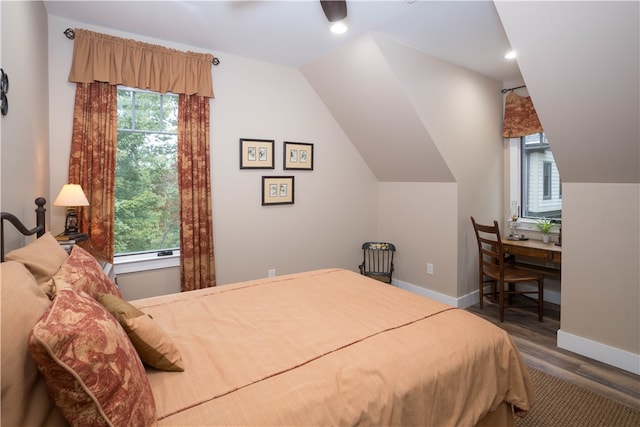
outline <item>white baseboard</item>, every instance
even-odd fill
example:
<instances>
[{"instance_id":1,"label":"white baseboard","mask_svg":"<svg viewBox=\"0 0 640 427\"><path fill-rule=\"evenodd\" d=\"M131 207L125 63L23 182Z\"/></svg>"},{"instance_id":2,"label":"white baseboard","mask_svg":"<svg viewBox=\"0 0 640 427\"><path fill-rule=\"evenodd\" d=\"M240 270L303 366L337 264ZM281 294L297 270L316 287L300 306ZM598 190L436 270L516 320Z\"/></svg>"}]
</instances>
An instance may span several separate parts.
<instances>
[{"instance_id":1,"label":"white baseboard","mask_svg":"<svg viewBox=\"0 0 640 427\"><path fill-rule=\"evenodd\" d=\"M616 367L640 376L640 355L636 354L610 346L559 330L557 334L557 346L559 347L590 358Z\"/></svg>"},{"instance_id":2,"label":"white baseboard","mask_svg":"<svg viewBox=\"0 0 640 427\"><path fill-rule=\"evenodd\" d=\"M640 376L640 355L622 350L559 330L557 334L557 346L570 351L633 373ZM405 282L394 279L392 285L406 290L458 308L466 308L479 302L479 292L475 291L461 297L453 297ZM560 304L560 293L556 291L549 291L544 293L544 300L556 304Z\"/></svg>"},{"instance_id":3,"label":"white baseboard","mask_svg":"<svg viewBox=\"0 0 640 427\"><path fill-rule=\"evenodd\" d=\"M418 286L405 282L394 279L392 281L392 285L397 287L434 300L456 307L460 307L460 298L453 297ZM477 291L476 293L476 303L477 301Z\"/></svg>"},{"instance_id":4,"label":"white baseboard","mask_svg":"<svg viewBox=\"0 0 640 427\"><path fill-rule=\"evenodd\" d=\"M391 284L397 287L434 300L459 308L465 308L473 305L479 302L479 292L477 291L472 292L461 297L454 297L434 291L409 283L394 279L393 279Z\"/></svg>"},{"instance_id":5,"label":"white baseboard","mask_svg":"<svg viewBox=\"0 0 640 427\"><path fill-rule=\"evenodd\" d=\"M479 302L479 293L477 290L457 298L437 292L409 283L394 279L393 279L391 284L397 287L435 300L459 308L465 308L473 305ZM546 291L544 294L544 301L560 305L561 295L558 291ZM489 286L484 290L489 291Z\"/></svg>"}]
</instances>

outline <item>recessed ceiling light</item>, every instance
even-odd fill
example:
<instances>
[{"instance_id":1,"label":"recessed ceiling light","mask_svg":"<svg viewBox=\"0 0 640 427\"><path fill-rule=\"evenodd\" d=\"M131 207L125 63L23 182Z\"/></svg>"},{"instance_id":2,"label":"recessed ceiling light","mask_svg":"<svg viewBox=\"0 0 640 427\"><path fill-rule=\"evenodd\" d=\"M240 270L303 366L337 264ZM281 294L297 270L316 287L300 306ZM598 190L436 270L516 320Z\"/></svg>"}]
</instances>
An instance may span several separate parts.
<instances>
[{"instance_id":1,"label":"recessed ceiling light","mask_svg":"<svg viewBox=\"0 0 640 427\"><path fill-rule=\"evenodd\" d=\"M336 34L340 34L344 33L348 30L348 26L346 24L345 20L343 20L336 22L332 23L330 29L332 33Z\"/></svg>"},{"instance_id":2,"label":"recessed ceiling light","mask_svg":"<svg viewBox=\"0 0 640 427\"><path fill-rule=\"evenodd\" d=\"M515 59L516 57L516 52L514 51L510 51L504 56L506 60L507 59Z\"/></svg>"}]
</instances>

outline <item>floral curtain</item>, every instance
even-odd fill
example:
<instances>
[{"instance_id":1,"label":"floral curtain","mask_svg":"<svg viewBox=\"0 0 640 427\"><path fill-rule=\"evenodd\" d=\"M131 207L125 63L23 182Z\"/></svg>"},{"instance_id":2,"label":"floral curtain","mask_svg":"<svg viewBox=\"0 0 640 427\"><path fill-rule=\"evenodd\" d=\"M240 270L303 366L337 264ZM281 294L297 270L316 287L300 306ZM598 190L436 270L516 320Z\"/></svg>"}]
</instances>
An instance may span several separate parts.
<instances>
[{"instance_id":1,"label":"floral curtain","mask_svg":"<svg viewBox=\"0 0 640 427\"><path fill-rule=\"evenodd\" d=\"M82 244L88 251L98 258L112 262L114 249L114 220L115 172L117 133L117 102L116 87L106 83L78 83L76 89L69 171L69 183L81 184L91 206L78 208L80 231L88 233L90 239Z\"/></svg>"},{"instance_id":2,"label":"floral curtain","mask_svg":"<svg viewBox=\"0 0 640 427\"><path fill-rule=\"evenodd\" d=\"M68 81L77 82L71 155L69 167L69 182L81 184L91 205L80 209L81 229L89 233L88 250L98 258L113 261L114 242L115 166L117 138L117 84L164 93L169 92L179 94L178 153L179 192L181 196L181 290L188 290L215 286L211 200L209 130L209 98L213 96L211 77L212 55L184 52L80 29L76 29L73 60Z\"/></svg>"},{"instance_id":3,"label":"floral curtain","mask_svg":"<svg viewBox=\"0 0 640 427\"><path fill-rule=\"evenodd\" d=\"M504 138L514 138L537 133L544 132L532 101L530 97L522 97L511 91L507 96L505 102L504 116L503 135Z\"/></svg>"},{"instance_id":4,"label":"floral curtain","mask_svg":"<svg viewBox=\"0 0 640 427\"><path fill-rule=\"evenodd\" d=\"M181 228L180 232L181 242L181 290L185 291L215 286L215 277L211 196L209 132L210 117L209 99L201 96L181 94L179 98L178 121L178 182L180 201Z\"/></svg>"}]
</instances>

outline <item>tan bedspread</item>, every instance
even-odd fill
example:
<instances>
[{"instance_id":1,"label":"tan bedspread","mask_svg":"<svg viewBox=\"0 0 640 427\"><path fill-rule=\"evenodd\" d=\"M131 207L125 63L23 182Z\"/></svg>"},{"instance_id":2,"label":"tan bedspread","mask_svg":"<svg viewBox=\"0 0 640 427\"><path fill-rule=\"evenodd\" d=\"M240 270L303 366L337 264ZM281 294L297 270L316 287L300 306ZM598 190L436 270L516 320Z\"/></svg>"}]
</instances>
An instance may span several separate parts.
<instances>
[{"instance_id":1,"label":"tan bedspread","mask_svg":"<svg viewBox=\"0 0 640 427\"><path fill-rule=\"evenodd\" d=\"M328 269L259 280L173 295L137 300L132 303L151 315L172 337L182 354L186 369L184 373L147 370L157 405L159 425L379 425L472 426L503 402L508 402L522 413L528 412L534 394L526 368L515 346L504 331L469 313L381 283L347 270Z\"/></svg>"}]
</instances>

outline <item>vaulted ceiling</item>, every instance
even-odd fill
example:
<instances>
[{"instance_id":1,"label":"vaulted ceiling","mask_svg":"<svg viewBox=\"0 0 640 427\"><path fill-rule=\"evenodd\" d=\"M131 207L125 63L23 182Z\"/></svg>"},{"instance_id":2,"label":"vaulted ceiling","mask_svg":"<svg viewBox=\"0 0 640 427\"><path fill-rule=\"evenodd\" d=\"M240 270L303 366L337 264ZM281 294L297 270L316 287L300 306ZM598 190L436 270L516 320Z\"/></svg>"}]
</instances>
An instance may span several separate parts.
<instances>
[{"instance_id":1,"label":"vaulted ceiling","mask_svg":"<svg viewBox=\"0 0 640 427\"><path fill-rule=\"evenodd\" d=\"M635 1L535 2L518 2L500 1L495 3L497 10L512 44L519 52L519 64L526 84L551 145L563 182L618 183L640 183L640 3Z\"/></svg>"},{"instance_id":2,"label":"vaulted ceiling","mask_svg":"<svg viewBox=\"0 0 640 427\"><path fill-rule=\"evenodd\" d=\"M427 129L399 84L398 77L391 68L376 39L371 35L360 38L302 67L303 73L367 163L379 181L396 182L455 182L454 177L438 150Z\"/></svg>"},{"instance_id":3,"label":"vaulted ceiling","mask_svg":"<svg viewBox=\"0 0 640 427\"><path fill-rule=\"evenodd\" d=\"M349 32L339 35L331 34L319 0L257 1L227 0L199 1L69 1L45 0L45 6L49 14L95 25L159 39L166 39L169 33L172 41L198 47L215 54L229 53L284 65L299 67L338 47L343 46L369 32L376 32L398 42L501 81L517 80L520 76L516 62L503 59L510 47L492 1L347 0Z\"/></svg>"},{"instance_id":4,"label":"vaulted ceiling","mask_svg":"<svg viewBox=\"0 0 640 427\"><path fill-rule=\"evenodd\" d=\"M340 38L330 34L318 1L262 1L144 1L140 2L44 1L48 13L78 21L146 36L188 44L224 56L224 52L299 67L349 136L380 181L451 181L452 174L446 162L438 160L435 168L425 171L417 159L425 155L436 160L440 156L432 139L398 86L379 52L365 58L366 62L358 63L353 46L372 47L373 33L503 82L523 78L549 139L563 182L640 183L640 65L639 3L628 1L593 1L577 2L555 1L348 1L350 32ZM511 47L518 52L518 63L504 61L503 55ZM368 101L373 87L384 94L385 103ZM401 121L391 123L380 118L393 109ZM404 144L389 146L388 141L402 139Z\"/></svg>"}]
</instances>

